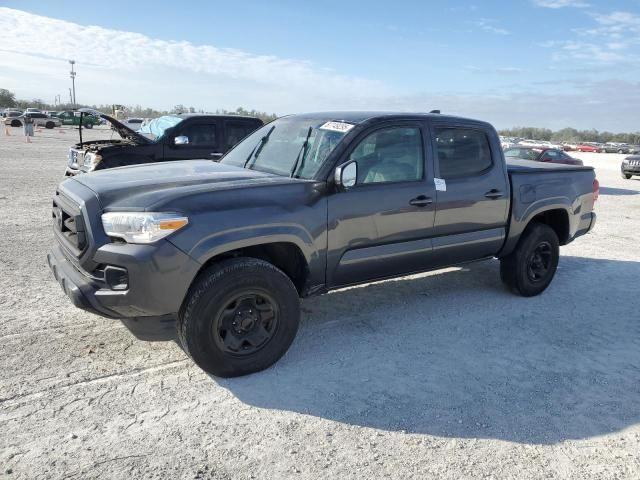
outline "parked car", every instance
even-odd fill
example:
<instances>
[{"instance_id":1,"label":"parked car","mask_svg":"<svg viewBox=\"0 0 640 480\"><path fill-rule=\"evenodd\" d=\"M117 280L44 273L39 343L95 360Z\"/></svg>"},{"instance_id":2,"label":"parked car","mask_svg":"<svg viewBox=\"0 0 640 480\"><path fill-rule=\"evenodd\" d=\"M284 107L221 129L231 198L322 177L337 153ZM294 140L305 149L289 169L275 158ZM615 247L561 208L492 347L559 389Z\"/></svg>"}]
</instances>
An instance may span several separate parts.
<instances>
[{"instance_id":1,"label":"parked car","mask_svg":"<svg viewBox=\"0 0 640 480\"><path fill-rule=\"evenodd\" d=\"M33 120L34 126L39 126L44 127L48 129L52 129L61 125L60 119L50 117L43 113L31 112L26 112L23 114L18 116L10 117L5 118L5 125L9 125L15 127L22 126L22 120L26 115Z\"/></svg>"},{"instance_id":2,"label":"parked car","mask_svg":"<svg viewBox=\"0 0 640 480\"><path fill-rule=\"evenodd\" d=\"M68 125L79 126L82 120L82 127L90 129L96 125L100 125L100 119L95 116L90 114L86 115L80 115L80 111L66 110L68 111L62 111L56 116L59 118L63 125Z\"/></svg>"},{"instance_id":3,"label":"parked car","mask_svg":"<svg viewBox=\"0 0 640 480\"><path fill-rule=\"evenodd\" d=\"M489 123L435 114L344 112L294 115L277 119L251 134L217 162L202 160L168 162L120 168L74 177L61 182L53 199L54 244L47 258L51 271L75 306L108 317L177 318L178 337L186 352L207 372L224 377L248 374L269 367L285 353L296 335L300 318L299 299L339 288L495 257L500 259L501 280L516 293L527 297L542 293L552 281L559 261L559 248L591 230L595 223L594 203L599 191L593 168L516 160L505 161L496 131Z\"/></svg>"},{"instance_id":4,"label":"parked car","mask_svg":"<svg viewBox=\"0 0 640 480\"><path fill-rule=\"evenodd\" d=\"M141 128L144 122L144 118L128 118L122 122L123 124L132 130L137 131Z\"/></svg>"},{"instance_id":5,"label":"parked car","mask_svg":"<svg viewBox=\"0 0 640 480\"><path fill-rule=\"evenodd\" d=\"M5 121L5 125L9 125L13 127L19 127L23 124L22 123L18 118L23 116L23 112L19 111L11 110L9 111L5 111L5 116L4 114Z\"/></svg>"},{"instance_id":6,"label":"parked car","mask_svg":"<svg viewBox=\"0 0 640 480\"><path fill-rule=\"evenodd\" d=\"M105 114L88 109L82 109L83 113L91 113L109 122L122 138L117 140L99 140L79 143L70 148L65 175L69 176L99 170L129 165L167 161L205 158L218 160L232 147L246 136L264 124L259 118L229 115L186 114L164 116L153 120L136 132L117 120Z\"/></svg>"},{"instance_id":7,"label":"parked car","mask_svg":"<svg viewBox=\"0 0 640 480\"><path fill-rule=\"evenodd\" d=\"M556 163L570 165L583 165L582 160L570 156L562 150L551 148L523 147L513 147L503 151L506 158L519 158L532 161Z\"/></svg>"},{"instance_id":8,"label":"parked car","mask_svg":"<svg viewBox=\"0 0 640 480\"><path fill-rule=\"evenodd\" d=\"M601 152L601 146L600 146L596 144L585 143L581 143L576 146L576 150L580 152L584 152L597 153Z\"/></svg>"},{"instance_id":9,"label":"parked car","mask_svg":"<svg viewBox=\"0 0 640 480\"><path fill-rule=\"evenodd\" d=\"M627 157L622 161L621 166L621 174L624 179L630 179L634 175L640 175L640 155L632 155Z\"/></svg>"},{"instance_id":10,"label":"parked car","mask_svg":"<svg viewBox=\"0 0 640 480\"><path fill-rule=\"evenodd\" d=\"M630 153L629 145L610 143L606 143L601 148L601 153L611 153L626 154Z\"/></svg>"}]
</instances>

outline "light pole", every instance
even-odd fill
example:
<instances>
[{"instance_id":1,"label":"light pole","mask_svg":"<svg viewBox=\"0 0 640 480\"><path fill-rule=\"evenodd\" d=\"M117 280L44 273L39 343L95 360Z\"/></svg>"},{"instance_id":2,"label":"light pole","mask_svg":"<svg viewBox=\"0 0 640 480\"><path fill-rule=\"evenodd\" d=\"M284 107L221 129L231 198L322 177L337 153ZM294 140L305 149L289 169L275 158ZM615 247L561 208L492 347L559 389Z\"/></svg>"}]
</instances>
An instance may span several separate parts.
<instances>
[{"instance_id":1,"label":"light pole","mask_svg":"<svg viewBox=\"0 0 640 480\"><path fill-rule=\"evenodd\" d=\"M76 105L75 84L75 79L76 73L74 69L75 60L69 60L69 62L71 66L70 78L72 79L72 100L73 106L75 109Z\"/></svg>"}]
</instances>

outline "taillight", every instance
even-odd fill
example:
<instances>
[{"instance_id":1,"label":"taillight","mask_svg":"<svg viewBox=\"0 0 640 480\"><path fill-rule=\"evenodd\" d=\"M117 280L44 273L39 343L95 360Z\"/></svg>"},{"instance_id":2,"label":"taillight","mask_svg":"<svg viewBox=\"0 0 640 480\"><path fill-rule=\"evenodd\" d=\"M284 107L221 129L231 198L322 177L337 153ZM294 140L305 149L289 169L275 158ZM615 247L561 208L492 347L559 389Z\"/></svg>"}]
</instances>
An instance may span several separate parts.
<instances>
[{"instance_id":1,"label":"taillight","mask_svg":"<svg viewBox=\"0 0 640 480\"><path fill-rule=\"evenodd\" d=\"M599 181L596 179L594 179L593 184L593 198L594 202L598 200L599 194Z\"/></svg>"}]
</instances>

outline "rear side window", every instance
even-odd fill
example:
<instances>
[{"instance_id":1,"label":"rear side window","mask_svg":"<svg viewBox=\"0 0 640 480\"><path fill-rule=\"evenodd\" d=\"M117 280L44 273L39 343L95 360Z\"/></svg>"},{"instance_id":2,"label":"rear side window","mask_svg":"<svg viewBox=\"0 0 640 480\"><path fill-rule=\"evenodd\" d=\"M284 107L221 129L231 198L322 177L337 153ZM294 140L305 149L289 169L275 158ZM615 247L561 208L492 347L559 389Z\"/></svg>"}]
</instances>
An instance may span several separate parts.
<instances>
[{"instance_id":1,"label":"rear side window","mask_svg":"<svg viewBox=\"0 0 640 480\"><path fill-rule=\"evenodd\" d=\"M484 172L492 166L491 152L487 135L480 130L465 128L451 128L437 127L435 130L437 155L440 173L440 177L446 179L478 175Z\"/></svg>"},{"instance_id":2,"label":"rear side window","mask_svg":"<svg viewBox=\"0 0 640 480\"><path fill-rule=\"evenodd\" d=\"M260 125L252 122L232 121L225 121L226 135L226 147L229 149L234 146L247 136L252 132L257 129Z\"/></svg>"}]
</instances>

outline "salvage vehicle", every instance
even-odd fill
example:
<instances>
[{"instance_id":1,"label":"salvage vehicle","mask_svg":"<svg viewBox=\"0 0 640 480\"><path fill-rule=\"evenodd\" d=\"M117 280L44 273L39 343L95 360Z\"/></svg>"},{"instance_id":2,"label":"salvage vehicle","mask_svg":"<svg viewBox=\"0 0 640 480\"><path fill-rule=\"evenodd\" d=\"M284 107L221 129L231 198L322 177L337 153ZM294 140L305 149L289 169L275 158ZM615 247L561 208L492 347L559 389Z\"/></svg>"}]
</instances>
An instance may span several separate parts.
<instances>
[{"instance_id":1,"label":"salvage vehicle","mask_svg":"<svg viewBox=\"0 0 640 480\"><path fill-rule=\"evenodd\" d=\"M622 161L621 168L621 174L624 179L630 179L634 175L640 176L640 155L632 155L627 157Z\"/></svg>"},{"instance_id":2,"label":"salvage vehicle","mask_svg":"<svg viewBox=\"0 0 640 480\"><path fill-rule=\"evenodd\" d=\"M163 116L155 119L135 131L109 115L90 109L79 109L80 114L99 117L107 121L121 138L109 140L82 141L70 148L65 175L72 176L77 174L130 165L168 161L194 159L209 159L218 160L232 147L249 134L263 125L261 120L254 117L234 115L180 114Z\"/></svg>"},{"instance_id":3,"label":"salvage vehicle","mask_svg":"<svg viewBox=\"0 0 640 480\"><path fill-rule=\"evenodd\" d=\"M300 299L339 288L446 267L482 259L500 258L500 278L513 292L526 297L541 294L552 281L559 261L559 248L594 228L594 205L600 189L593 168L517 160L506 163L496 130L488 123L432 113L422 114L342 112L293 115L277 119L251 134L217 162L206 160L139 165L73 177L60 183L53 199L54 243L47 259L54 276L75 306L109 318L176 318L178 337L184 349L203 370L225 378L267 369L287 351L297 332L300 319Z\"/></svg>"},{"instance_id":4,"label":"salvage vehicle","mask_svg":"<svg viewBox=\"0 0 640 480\"><path fill-rule=\"evenodd\" d=\"M583 165L582 160L570 156L560 149L540 147L522 147L516 146L504 150L505 157L510 158L517 158L534 161L556 163L570 165Z\"/></svg>"}]
</instances>

